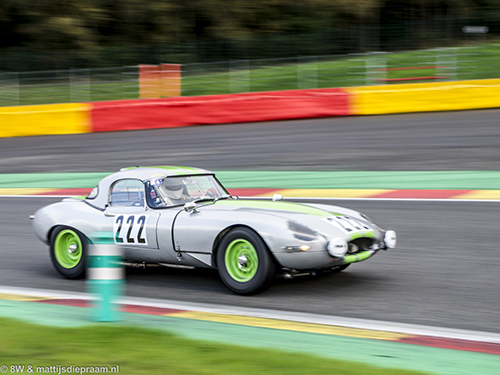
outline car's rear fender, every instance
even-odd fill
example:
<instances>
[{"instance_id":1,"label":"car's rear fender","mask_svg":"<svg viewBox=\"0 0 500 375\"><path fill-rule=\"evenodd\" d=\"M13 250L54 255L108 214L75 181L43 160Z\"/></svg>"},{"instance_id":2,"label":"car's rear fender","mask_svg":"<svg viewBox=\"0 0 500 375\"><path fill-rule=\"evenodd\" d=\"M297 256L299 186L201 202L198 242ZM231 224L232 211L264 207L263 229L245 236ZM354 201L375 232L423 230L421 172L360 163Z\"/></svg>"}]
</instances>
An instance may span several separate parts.
<instances>
[{"instance_id":1,"label":"car's rear fender","mask_svg":"<svg viewBox=\"0 0 500 375\"><path fill-rule=\"evenodd\" d=\"M51 235L54 229L59 226L67 226L78 230L88 238L95 232L101 230L101 225L102 213L98 210L84 203L84 201L68 201L66 202L58 202L42 208L35 212L32 224L36 236L44 243L49 244Z\"/></svg>"}]
</instances>

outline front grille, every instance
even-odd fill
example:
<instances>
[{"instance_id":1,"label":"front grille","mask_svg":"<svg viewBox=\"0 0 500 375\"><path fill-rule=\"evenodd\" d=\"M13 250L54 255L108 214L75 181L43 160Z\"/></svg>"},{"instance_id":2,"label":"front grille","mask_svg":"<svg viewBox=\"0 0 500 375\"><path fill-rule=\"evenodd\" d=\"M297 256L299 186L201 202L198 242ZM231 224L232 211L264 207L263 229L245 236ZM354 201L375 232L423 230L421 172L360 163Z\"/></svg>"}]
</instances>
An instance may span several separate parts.
<instances>
[{"instance_id":1,"label":"front grille","mask_svg":"<svg viewBox=\"0 0 500 375\"><path fill-rule=\"evenodd\" d=\"M359 253L364 251L369 250L373 243L373 239L371 238L359 238L357 239L352 241L348 243L348 247L347 254L350 255Z\"/></svg>"}]
</instances>

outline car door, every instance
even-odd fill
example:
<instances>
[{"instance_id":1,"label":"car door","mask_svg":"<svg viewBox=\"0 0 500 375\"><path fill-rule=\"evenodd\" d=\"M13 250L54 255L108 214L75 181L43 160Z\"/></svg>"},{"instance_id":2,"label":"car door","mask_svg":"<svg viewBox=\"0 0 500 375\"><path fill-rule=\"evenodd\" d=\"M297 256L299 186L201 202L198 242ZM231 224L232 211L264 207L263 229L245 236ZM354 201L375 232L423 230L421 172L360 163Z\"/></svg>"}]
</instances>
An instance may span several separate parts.
<instances>
[{"instance_id":1,"label":"car door","mask_svg":"<svg viewBox=\"0 0 500 375\"><path fill-rule=\"evenodd\" d=\"M117 181L111 186L107 204L103 213L104 217L104 224L102 230L112 232L115 244L124 247L126 258L130 260L158 262L159 257L159 250L156 233L160 212L147 207L145 200L145 194L144 185L142 181L135 179L125 179Z\"/></svg>"}]
</instances>

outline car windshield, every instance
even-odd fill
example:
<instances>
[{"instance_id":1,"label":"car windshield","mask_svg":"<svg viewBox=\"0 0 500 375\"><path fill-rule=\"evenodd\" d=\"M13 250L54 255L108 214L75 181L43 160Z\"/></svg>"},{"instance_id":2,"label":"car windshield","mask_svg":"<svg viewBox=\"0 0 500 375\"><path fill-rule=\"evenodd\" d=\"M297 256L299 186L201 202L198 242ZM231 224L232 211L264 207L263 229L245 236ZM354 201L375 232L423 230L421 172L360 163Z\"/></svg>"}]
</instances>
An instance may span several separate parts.
<instances>
[{"instance_id":1,"label":"car windshield","mask_svg":"<svg viewBox=\"0 0 500 375\"><path fill-rule=\"evenodd\" d=\"M147 197L149 206L155 208L179 205L198 200L212 200L229 197L229 195L216 179L211 175L198 175L194 176L178 176L148 180L146 184L147 190Z\"/></svg>"}]
</instances>

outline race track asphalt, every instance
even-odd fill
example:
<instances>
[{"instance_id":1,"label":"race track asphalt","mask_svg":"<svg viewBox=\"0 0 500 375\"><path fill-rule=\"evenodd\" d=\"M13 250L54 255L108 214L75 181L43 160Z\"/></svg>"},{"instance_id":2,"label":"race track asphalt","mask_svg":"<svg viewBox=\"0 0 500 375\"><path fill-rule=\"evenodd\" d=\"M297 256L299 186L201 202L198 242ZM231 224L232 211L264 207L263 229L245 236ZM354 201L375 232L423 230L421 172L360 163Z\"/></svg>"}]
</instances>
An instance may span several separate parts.
<instances>
[{"instance_id":1,"label":"race track asphalt","mask_svg":"<svg viewBox=\"0 0 500 375\"><path fill-rule=\"evenodd\" d=\"M383 116L347 117L226 125L216 125L154 130L14 138L0 138L0 173L114 171L124 166L139 165L181 165L196 166L212 170L239 169L264 170L312 170L423 171L500 170L500 110L429 113Z\"/></svg>"},{"instance_id":2,"label":"race track asphalt","mask_svg":"<svg viewBox=\"0 0 500 375\"><path fill-rule=\"evenodd\" d=\"M340 118L265 123L210 126L116 133L0 139L0 173L112 171L130 165L154 165L163 164L199 166L210 169L285 170L406 170L419 171L500 170L500 129L498 122L500 110ZM240 297L229 292L221 283L216 272L208 270L181 270L165 268L127 271L127 291L129 295L277 309L493 332L500 332L499 300L498 295L500 257L497 248L497 223L500 203L462 202L333 201L366 213L382 226L397 230L400 241L396 250L380 254L366 262L354 265L341 274L279 281L265 293L251 297ZM85 291L85 281L65 281L52 270L47 248L34 237L27 218L37 208L54 201L54 198L0 198L0 228L2 239L0 254L0 285L20 286L62 290Z\"/></svg>"},{"instance_id":3,"label":"race track asphalt","mask_svg":"<svg viewBox=\"0 0 500 375\"><path fill-rule=\"evenodd\" d=\"M352 266L342 273L310 277L302 277L291 280L278 280L268 291L256 296L244 297L233 294L221 282L215 270L184 270L160 267L141 269L127 269L127 296L154 298L302 312L462 329L467 329L500 333L500 302L498 295L500 260L497 245L497 231L492 227L497 220L500 203L444 202L331 201L365 212L383 227L395 229L400 240L396 249L380 253L372 259ZM67 280L59 276L51 265L47 246L40 242L33 234L28 217L36 208L57 200L53 198L12 198L2 197L0 219L2 242L0 254L0 285L85 292L85 280Z\"/></svg>"}]
</instances>

